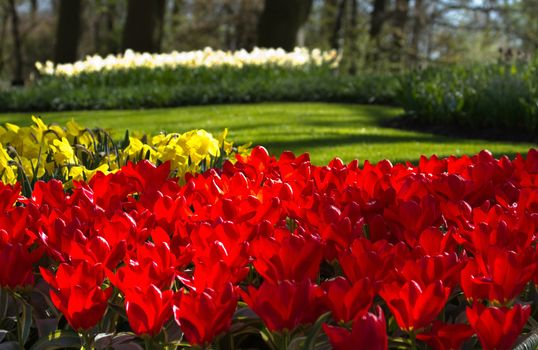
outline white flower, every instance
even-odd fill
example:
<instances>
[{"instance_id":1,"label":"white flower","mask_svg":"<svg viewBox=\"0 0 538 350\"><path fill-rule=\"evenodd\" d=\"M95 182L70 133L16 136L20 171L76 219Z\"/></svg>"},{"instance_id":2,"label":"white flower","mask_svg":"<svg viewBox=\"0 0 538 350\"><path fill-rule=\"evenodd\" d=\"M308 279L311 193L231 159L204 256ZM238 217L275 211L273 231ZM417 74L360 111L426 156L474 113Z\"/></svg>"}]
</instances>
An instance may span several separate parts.
<instances>
[{"instance_id":1,"label":"white flower","mask_svg":"<svg viewBox=\"0 0 538 350\"><path fill-rule=\"evenodd\" d=\"M214 50L207 46L203 50L183 52L174 51L170 53L157 54L137 53L129 49L122 55L109 55L104 58L98 55L88 56L83 60L70 64L59 64L55 65L49 61L44 63L36 62L36 69L43 75L72 76L90 72L123 70L137 68L166 68L173 69L179 67L195 68L202 67L216 67L227 66L240 68L246 65L263 66L297 67L296 68L325 65L329 65L334 68L338 65L340 58L336 51L322 51L318 49L296 48L291 52L287 52L282 49L263 49L255 47L250 53L245 50L231 51Z\"/></svg>"}]
</instances>

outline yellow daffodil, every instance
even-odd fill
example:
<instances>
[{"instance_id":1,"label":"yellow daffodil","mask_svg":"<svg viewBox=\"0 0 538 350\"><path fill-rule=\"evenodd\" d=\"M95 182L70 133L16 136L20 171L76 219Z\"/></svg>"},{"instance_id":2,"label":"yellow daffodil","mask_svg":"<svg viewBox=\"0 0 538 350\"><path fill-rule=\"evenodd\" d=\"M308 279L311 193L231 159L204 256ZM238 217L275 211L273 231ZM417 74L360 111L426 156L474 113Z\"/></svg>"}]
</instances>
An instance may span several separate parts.
<instances>
[{"instance_id":1,"label":"yellow daffodil","mask_svg":"<svg viewBox=\"0 0 538 350\"><path fill-rule=\"evenodd\" d=\"M5 183L12 184L16 182L17 178L16 167L10 164L12 160L6 150L0 142L0 180Z\"/></svg>"},{"instance_id":2,"label":"yellow daffodil","mask_svg":"<svg viewBox=\"0 0 538 350\"><path fill-rule=\"evenodd\" d=\"M155 164L170 161L172 175L181 178L187 172L197 172L208 168L212 162L223 154L233 159L233 144L225 139L229 131L225 130L216 138L204 130L194 130L183 133L160 134L147 137L142 135L129 137L129 144L123 149L117 149L117 146L109 143L108 136L104 139L102 130L91 131L72 120L63 127L59 125L46 125L40 118L32 117L33 125L20 127L14 124L6 124L0 128L0 136L6 147L0 145L0 180L11 183L16 182L19 168L32 183L39 179L54 177L62 179L69 187L73 180L88 180L97 172L110 173L116 171L129 160L135 162L146 159ZM101 140L106 139L102 145L97 143L98 137L92 133L100 134ZM244 152L245 148L239 147L240 151ZM10 153L6 152L9 145ZM14 156L10 157L12 151Z\"/></svg>"},{"instance_id":3,"label":"yellow daffodil","mask_svg":"<svg viewBox=\"0 0 538 350\"><path fill-rule=\"evenodd\" d=\"M50 146L54 160L57 165L62 165L71 164L75 163L75 156L73 148L65 137L53 140Z\"/></svg>"}]
</instances>

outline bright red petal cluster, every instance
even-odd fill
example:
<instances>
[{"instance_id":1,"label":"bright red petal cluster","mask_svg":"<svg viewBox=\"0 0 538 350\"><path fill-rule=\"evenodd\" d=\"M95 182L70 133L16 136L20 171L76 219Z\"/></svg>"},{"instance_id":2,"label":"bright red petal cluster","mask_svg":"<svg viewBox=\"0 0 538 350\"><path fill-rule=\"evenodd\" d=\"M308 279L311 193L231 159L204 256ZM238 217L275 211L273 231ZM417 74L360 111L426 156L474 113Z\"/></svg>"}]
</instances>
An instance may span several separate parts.
<instances>
[{"instance_id":1,"label":"bright red petal cluster","mask_svg":"<svg viewBox=\"0 0 538 350\"><path fill-rule=\"evenodd\" d=\"M58 181L38 182L30 199L19 196L20 188L0 184L0 286L12 289L33 285L38 266L44 279L49 283L51 300L75 330L86 330L98 324L111 301L123 303L131 330L140 335L156 336L174 318L189 343L204 345L230 329L236 308L249 306L271 332L290 332L330 311L333 318L322 327L335 349L386 349L393 328L387 328L387 320L393 318L400 328L397 332L425 342L437 349L455 349L475 334L485 349L508 349L513 345L531 315L531 307L520 305L531 283L538 283L538 151L530 150L526 157L496 159L486 150L472 157L422 158L418 165L383 162L358 166L357 160L347 165L337 158L326 166L312 166L307 155L282 154L278 161L259 146L247 157L238 157L237 162L180 180L167 178L168 163L157 167L145 162L127 165L115 174L94 176L89 183L75 183L73 189L66 193ZM459 315L449 315L458 303L465 304Z\"/></svg>"}]
</instances>

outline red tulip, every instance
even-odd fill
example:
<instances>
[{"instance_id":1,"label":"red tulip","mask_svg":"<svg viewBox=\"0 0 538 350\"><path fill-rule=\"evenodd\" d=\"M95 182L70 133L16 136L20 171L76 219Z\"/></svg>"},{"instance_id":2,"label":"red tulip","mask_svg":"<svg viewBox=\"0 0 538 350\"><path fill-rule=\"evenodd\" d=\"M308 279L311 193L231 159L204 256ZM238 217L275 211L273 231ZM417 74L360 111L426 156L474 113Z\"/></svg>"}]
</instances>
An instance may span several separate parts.
<instances>
[{"instance_id":1,"label":"red tulip","mask_svg":"<svg viewBox=\"0 0 538 350\"><path fill-rule=\"evenodd\" d=\"M387 305L394 316L400 328L406 331L411 331L420 329L426 326L435 319L444 307L450 294L450 288L444 286L442 281L438 280L422 288L416 281L412 280L401 285L397 283L385 284L382 288L379 294L386 301Z\"/></svg>"},{"instance_id":2,"label":"red tulip","mask_svg":"<svg viewBox=\"0 0 538 350\"><path fill-rule=\"evenodd\" d=\"M422 286L425 286L433 283L437 280L441 280L445 286L453 287L459 283L460 275L460 271L464 267L456 253L444 253L434 256L426 255L422 255L422 252L416 251L419 257L414 259L407 259L397 273L405 280L414 280Z\"/></svg>"},{"instance_id":3,"label":"red tulip","mask_svg":"<svg viewBox=\"0 0 538 350\"><path fill-rule=\"evenodd\" d=\"M253 264L257 271L266 280L274 284L283 280L301 280L305 278L316 279L323 253L320 241L312 236L305 237L291 234L286 230L275 230L275 238L260 238L252 243L252 254L255 260Z\"/></svg>"},{"instance_id":4,"label":"red tulip","mask_svg":"<svg viewBox=\"0 0 538 350\"><path fill-rule=\"evenodd\" d=\"M107 276L114 285L124 292L129 290L138 286L147 286L154 284L158 289L163 290L169 289L173 282L176 274L173 265L174 259L167 244L163 243L157 245L147 242L139 245L136 252L137 256L140 260L128 260L125 265L117 269L115 274L111 270L107 270Z\"/></svg>"},{"instance_id":5,"label":"red tulip","mask_svg":"<svg viewBox=\"0 0 538 350\"><path fill-rule=\"evenodd\" d=\"M202 291L207 288L214 289L219 289L228 282L237 283L241 282L247 275L249 271L247 264L248 255L247 253L248 243L244 242L238 243L236 245L239 251L235 256L229 255L228 251L221 242L216 240L210 243L205 251L197 250L193 259L195 267L194 272L194 276L189 280L183 279L182 282L190 288Z\"/></svg>"},{"instance_id":6,"label":"red tulip","mask_svg":"<svg viewBox=\"0 0 538 350\"><path fill-rule=\"evenodd\" d=\"M342 277L338 277L327 281L321 285L326 290L328 303L332 312L333 319L338 322L347 322L366 314L372 303L373 299L376 294L376 289L373 283L367 278L351 284L349 281Z\"/></svg>"},{"instance_id":7,"label":"red tulip","mask_svg":"<svg viewBox=\"0 0 538 350\"><path fill-rule=\"evenodd\" d=\"M218 335L224 332L230 328L233 315L235 311L237 303L237 297L234 288L231 283L227 283L219 292L209 289L202 291L179 292L173 308L175 320L181 328L187 340L193 344L204 345L211 342Z\"/></svg>"},{"instance_id":8,"label":"red tulip","mask_svg":"<svg viewBox=\"0 0 538 350\"><path fill-rule=\"evenodd\" d=\"M368 313L354 320L352 326L351 332L344 328L323 324L323 329L328 336L331 344L335 350L353 350L357 349L380 350L388 350L388 339L386 331L386 324L384 315L381 308L377 305L376 310L376 314Z\"/></svg>"},{"instance_id":9,"label":"red tulip","mask_svg":"<svg viewBox=\"0 0 538 350\"><path fill-rule=\"evenodd\" d=\"M125 306L128 319L131 328L136 334L141 335L147 334L153 336L159 334L164 324L172 315L172 301L173 293L170 289L163 292L153 284L148 285L150 286L142 287L141 286L128 289L125 293Z\"/></svg>"},{"instance_id":10,"label":"red tulip","mask_svg":"<svg viewBox=\"0 0 538 350\"><path fill-rule=\"evenodd\" d=\"M62 312L73 329L77 331L89 329L97 324L103 316L108 306L107 302L110 297L112 292L112 288L106 288L104 291L101 287L104 279L104 267L100 264L93 265L83 261L74 266L64 263L59 266L55 276L48 270L41 268L41 272L44 279L51 285L50 296L52 301L61 313Z\"/></svg>"},{"instance_id":11,"label":"red tulip","mask_svg":"<svg viewBox=\"0 0 538 350\"><path fill-rule=\"evenodd\" d=\"M531 309L529 305L522 306L517 303L513 308L501 307L486 307L479 303L475 302L472 308L467 306L467 316L470 324L477 334L481 344L485 350L506 350L511 349L513 345L530 315Z\"/></svg>"},{"instance_id":12,"label":"red tulip","mask_svg":"<svg viewBox=\"0 0 538 350\"><path fill-rule=\"evenodd\" d=\"M349 249L339 254L339 262L346 277L352 282L356 282L367 277L374 282L380 281L386 278L393 266L393 260L395 256L395 248L383 240L373 243L363 237L355 240Z\"/></svg>"},{"instance_id":13,"label":"red tulip","mask_svg":"<svg viewBox=\"0 0 538 350\"><path fill-rule=\"evenodd\" d=\"M459 350L464 342L468 339L475 333L469 325L463 324L445 324L439 321L435 320L432 327L429 331L416 335L417 339L424 341L435 350Z\"/></svg>"},{"instance_id":14,"label":"red tulip","mask_svg":"<svg viewBox=\"0 0 538 350\"><path fill-rule=\"evenodd\" d=\"M2 244L0 242L0 264L2 267L0 270L0 286L11 288L21 287L34 284L33 265L39 260L44 250L40 249L29 252L28 248L19 243L10 244L12 243Z\"/></svg>"},{"instance_id":15,"label":"red tulip","mask_svg":"<svg viewBox=\"0 0 538 350\"><path fill-rule=\"evenodd\" d=\"M4 213L14 208L15 204L20 196L21 184L17 183L14 185L5 184L0 181L0 213Z\"/></svg>"},{"instance_id":16,"label":"red tulip","mask_svg":"<svg viewBox=\"0 0 538 350\"><path fill-rule=\"evenodd\" d=\"M455 250L456 243L453 237L453 230L449 230L448 232L444 233L438 228L433 228L431 227L426 229L421 233L419 238L418 245L424 250L425 254L434 256L443 254L447 252L453 253Z\"/></svg>"},{"instance_id":17,"label":"red tulip","mask_svg":"<svg viewBox=\"0 0 538 350\"><path fill-rule=\"evenodd\" d=\"M53 179L47 182L39 181L35 182L34 188L32 194L32 198L35 203L41 206L47 206L53 209L58 209L63 211L68 203L62 183L57 180Z\"/></svg>"},{"instance_id":18,"label":"red tulip","mask_svg":"<svg viewBox=\"0 0 538 350\"><path fill-rule=\"evenodd\" d=\"M402 201L398 202L396 208L389 208L385 210L384 215L385 219L395 222L403 229L402 238L412 247L416 246L418 242L419 234L427 228L430 227L438 227L441 223L441 214L438 201L433 195L426 195L421 198L420 203L414 200Z\"/></svg>"},{"instance_id":19,"label":"red tulip","mask_svg":"<svg viewBox=\"0 0 538 350\"><path fill-rule=\"evenodd\" d=\"M465 294L468 299L479 300L485 299L506 304L519 295L531 279L535 273L537 265L534 251L530 248L518 253L495 247L491 247L485 256L478 255L475 259L470 260L466 267L461 271L461 285Z\"/></svg>"},{"instance_id":20,"label":"red tulip","mask_svg":"<svg viewBox=\"0 0 538 350\"><path fill-rule=\"evenodd\" d=\"M263 321L269 330L274 331L279 331L284 329L293 330L301 321L308 307L311 291L314 288L309 279L305 279L300 282L291 282L287 280L276 283L265 282L257 289L252 286L248 287L247 291L241 291L241 297L249 306Z\"/></svg>"}]
</instances>

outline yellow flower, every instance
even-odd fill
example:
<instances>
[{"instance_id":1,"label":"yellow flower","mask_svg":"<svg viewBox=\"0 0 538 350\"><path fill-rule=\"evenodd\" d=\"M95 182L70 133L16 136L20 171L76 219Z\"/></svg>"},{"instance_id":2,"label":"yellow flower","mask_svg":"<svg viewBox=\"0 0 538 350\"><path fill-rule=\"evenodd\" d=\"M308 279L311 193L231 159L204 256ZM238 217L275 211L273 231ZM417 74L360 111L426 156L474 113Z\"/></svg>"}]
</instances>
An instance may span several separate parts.
<instances>
[{"instance_id":1,"label":"yellow flower","mask_svg":"<svg viewBox=\"0 0 538 350\"><path fill-rule=\"evenodd\" d=\"M129 144L123 151L123 158L125 162L129 160L134 161L138 161L144 159L150 158L154 155L154 150L148 145L143 143L142 141L138 139L133 137L129 137Z\"/></svg>"},{"instance_id":2,"label":"yellow flower","mask_svg":"<svg viewBox=\"0 0 538 350\"><path fill-rule=\"evenodd\" d=\"M156 145L157 153L158 160L162 162L170 161L171 165L171 170L177 170L183 167L187 164L188 158L188 153L186 153L184 148L178 142L179 139L176 134L171 134L164 138L160 143Z\"/></svg>"},{"instance_id":3,"label":"yellow flower","mask_svg":"<svg viewBox=\"0 0 538 350\"><path fill-rule=\"evenodd\" d=\"M35 124L31 126L31 129L35 138L38 142L41 142L43 138L44 133L48 130L48 128L40 118L33 116L32 115L32 120Z\"/></svg>"},{"instance_id":4,"label":"yellow flower","mask_svg":"<svg viewBox=\"0 0 538 350\"><path fill-rule=\"evenodd\" d=\"M54 160L56 164L61 165L65 165L71 163L75 163L75 156L74 151L67 139L64 136L61 140L55 139L50 147L52 151L52 155Z\"/></svg>"},{"instance_id":5,"label":"yellow flower","mask_svg":"<svg viewBox=\"0 0 538 350\"><path fill-rule=\"evenodd\" d=\"M184 141L185 147L188 151L189 156L194 164L199 164L203 160L209 159L210 156L217 157L220 155L218 140L215 139L211 134L204 130L192 130L181 135L180 139Z\"/></svg>"},{"instance_id":6,"label":"yellow flower","mask_svg":"<svg viewBox=\"0 0 538 350\"><path fill-rule=\"evenodd\" d=\"M16 167L9 164L12 159L0 142L0 180L7 184L14 184L17 180Z\"/></svg>"},{"instance_id":7,"label":"yellow flower","mask_svg":"<svg viewBox=\"0 0 538 350\"><path fill-rule=\"evenodd\" d=\"M38 158L34 158L20 157L22 167L26 176L30 179L38 179L44 176L46 172L45 167L45 158L46 157L42 156L39 162Z\"/></svg>"},{"instance_id":8,"label":"yellow flower","mask_svg":"<svg viewBox=\"0 0 538 350\"><path fill-rule=\"evenodd\" d=\"M73 120L71 120L66 123L66 133L70 143L74 144L76 139L78 144L79 144L90 150L94 150L96 145L94 144L98 141L92 137L90 133L87 129L82 127L77 123Z\"/></svg>"},{"instance_id":9,"label":"yellow flower","mask_svg":"<svg viewBox=\"0 0 538 350\"><path fill-rule=\"evenodd\" d=\"M149 138L150 143L146 144L142 135L132 133L129 139L129 145L118 153L112 152L108 154L96 153L96 141L89 130L78 124L73 120L67 122L65 127L54 125L47 126L40 118L32 117L33 125L21 127L8 123L0 127L0 140L14 149L17 154L15 161L20 162L20 168L30 180L42 179L45 175L63 177L66 182L66 186L70 186L71 180L89 180L96 172L101 171L106 174L117 171L122 164L129 160L135 162L146 159L155 164L170 161L172 174L181 178L188 172L197 172L208 167L212 160L220 156L222 148L228 157L233 153L232 143L225 140L229 131L225 129L216 139L205 130L194 130L183 133L160 134ZM0 180L7 182L16 182L18 167L9 163L13 160L0 144ZM247 148L244 146L239 148L241 152L246 152ZM94 169L88 169L87 166L95 167L97 161L99 165ZM81 163L82 158L85 163Z\"/></svg>"},{"instance_id":10,"label":"yellow flower","mask_svg":"<svg viewBox=\"0 0 538 350\"><path fill-rule=\"evenodd\" d=\"M228 130L226 127L221 134L218 137L219 148L223 149L224 151L227 156L231 154L233 150L233 143L226 140L226 138L228 134Z\"/></svg>"},{"instance_id":11,"label":"yellow flower","mask_svg":"<svg viewBox=\"0 0 538 350\"><path fill-rule=\"evenodd\" d=\"M97 172L101 172L106 175L112 172L109 168L108 164L103 164L98 167L94 169L88 169L85 167L80 165L72 166L69 170L69 176L75 181L87 181L93 177Z\"/></svg>"}]
</instances>

